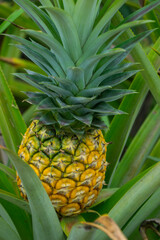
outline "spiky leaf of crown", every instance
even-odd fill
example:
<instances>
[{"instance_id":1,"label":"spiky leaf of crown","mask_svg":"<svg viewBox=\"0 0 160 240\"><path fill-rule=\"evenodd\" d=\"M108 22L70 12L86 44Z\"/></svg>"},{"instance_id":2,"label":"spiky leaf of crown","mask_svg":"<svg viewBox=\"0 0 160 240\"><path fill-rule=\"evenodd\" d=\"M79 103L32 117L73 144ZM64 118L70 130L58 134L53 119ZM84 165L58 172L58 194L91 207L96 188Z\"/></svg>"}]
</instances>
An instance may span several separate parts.
<instances>
[{"instance_id":1,"label":"spiky leaf of crown","mask_svg":"<svg viewBox=\"0 0 160 240\"><path fill-rule=\"evenodd\" d=\"M122 112L112 107L109 103L133 92L134 91L113 88L136 73L138 71L133 69L134 64L130 63L122 63L122 62L135 45L138 42L150 34L150 31L141 33L133 38L123 42L117 46L112 47L118 37L128 28L138 26L148 21L136 21L124 23L113 29L110 26L110 22L113 16L122 5L124 1L115 1L117 5L109 7L104 13L103 8L100 8L101 1L97 0L77 0L76 3L72 0L68 1L64 0L62 6L59 1L59 6L55 7L50 0L40 0L42 5L41 8L37 6L28 0L15 0L16 3L20 5L35 22L42 31L29 30L25 30L25 33L30 36L30 40L11 35L9 36L22 44L17 46L20 50L44 71L44 75L29 71L15 75L37 88L40 92L26 92L29 103L37 105L37 118L46 124L54 124L56 128L62 128L79 134L89 128L102 128L106 127L101 118L103 115L110 115L121 114Z\"/></svg>"}]
</instances>

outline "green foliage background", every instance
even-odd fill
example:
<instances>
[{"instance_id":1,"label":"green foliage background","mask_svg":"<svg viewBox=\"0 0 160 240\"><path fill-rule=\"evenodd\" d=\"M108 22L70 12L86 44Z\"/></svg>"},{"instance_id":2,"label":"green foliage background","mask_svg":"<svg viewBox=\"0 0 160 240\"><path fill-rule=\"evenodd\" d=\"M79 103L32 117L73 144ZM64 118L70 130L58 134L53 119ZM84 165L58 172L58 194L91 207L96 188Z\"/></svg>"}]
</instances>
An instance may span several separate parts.
<instances>
[{"instance_id":1,"label":"green foliage background","mask_svg":"<svg viewBox=\"0 0 160 240\"><path fill-rule=\"evenodd\" d=\"M154 20L154 22L147 23L145 26L127 30L117 39L117 44L122 40L131 38L136 33L146 30L151 30L156 29L146 38L141 43L136 45L125 61L131 61L139 63L141 71L118 87L134 90L138 93L124 97L121 101L117 100L113 105L129 114L105 118L104 119L109 128L103 131L107 142L112 141L112 144L108 147L107 160L110 164L107 171L106 178L106 188L103 189L101 195L97 201L96 205L92 208L95 212L88 212L72 219L62 219L61 224L40 182L34 172L23 162L17 156L17 150L27 126L34 115L34 107L30 107L24 100L26 96L24 95L23 91L32 91L36 90L11 74L17 72L22 72L24 68L40 72L42 71L21 53L14 45L14 41L2 35L0 37L0 127L2 135L0 137L1 144L6 146L9 150L5 149L0 152L0 235L5 239L25 239L67 239L61 228L67 233L66 229L71 222L92 221L97 218L97 212L102 215L108 213L117 223L129 239L141 239L138 229L142 221L149 218L160 218L160 119L160 80L159 76L160 58L159 54L160 50L160 7L157 3L157 7L144 15L142 19L149 20ZM27 37L24 33L19 30L22 28L31 28L38 29L34 22L12 1L2 1L0 4L0 33L12 34ZM111 26L114 27L121 23L124 19L126 20L129 14L158 1L143 1L124 1L123 7L113 16ZM74 239L76 233L79 232L75 239L107 239L106 235L100 231L95 229L88 232L84 227L75 224L68 238L70 240ZM19 172L19 174L22 178L29 197L29 203L25 202L20 196L15 181L16 174L15 167ZM116 1L103 1L104 9L107 10L108 6ZM160 239L154 233L150 232L150 239ZM52 1L61 4L62 1ZM34 179L33 184L28 179Z\"/></svg>"}]
</instances>

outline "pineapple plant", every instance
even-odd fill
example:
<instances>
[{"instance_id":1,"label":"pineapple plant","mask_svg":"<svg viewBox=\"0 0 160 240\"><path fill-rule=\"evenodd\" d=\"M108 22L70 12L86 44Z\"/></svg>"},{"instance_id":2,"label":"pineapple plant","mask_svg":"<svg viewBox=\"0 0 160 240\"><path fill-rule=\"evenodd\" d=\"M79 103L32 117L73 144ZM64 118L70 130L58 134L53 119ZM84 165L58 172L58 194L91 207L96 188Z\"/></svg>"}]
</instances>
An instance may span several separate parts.
<instances>
[{"instance_id":1,"label":"pineapple plant","mask_svg":"<svg viewBox=\"0 0 160 240\"><path fill-rule=\"evenodd\" d=\"M114 11L107 12L99 21L101 10L100 6L101 1L86 0L68 1L63 1L59 7L47 1L40 1L43 8L37 8L39 12L35 12L36 7L32 2L15 0L33 19L39 25L40 31L25 29L25 33L30 37L30 41L16 36L9 36L22 44L17 46L20 50L43 70L44 74L39 73L27 70L27 73L19 73L15 75L35 87L40 91L30 92L26 92L28 102L37 106L36 111L35 118L28 128L19 147L18 155L31 166L38 176L47 192L52 203L59 215L64 216L70 216L78 214L84 211L94 203L105 182L105 174L107 165L106 158L107 144L103 136L102 131L106 126L102 119L103 116L122 114L123 112L115 108L109 103L135 91L114 88L137 72L134 68L134 64L130 63L121 63L130 51L131 51L135 44L149 34L150 32L142 33L131 39L116 46L116 40L127 28L137 26L147 22L143 21L126 22L111 30L109 27L109 21L114 16ZM20 178L17 174L17 183L23 198L27 200L27 195Z\"/></svg>"},{"instance_id":2,"label":"pineapple plant","mask_svg":"<svg viewBox=\"0 0 160 240\"><path fill-rule=\"evenodd\" d=\"M149 21L135 21L152 9L160 4L159 0L151 3L124 19L118 10L125 2L125 0L106 1L96 1L98 9L95 13L95 20L87 34L86 40L81 44L82 54L77 61L73 61L73 56L64 41L68 36L62 37L66 28L69 33L68 41L73 46L73 38L71 34L74 30L67 17L72 18L76 24L79 38L81 40L85 23L89 22L89 16L91 8L87 7L90 1L50 0L41 1L41 6L39 7L27 0L15 1L26 11L40 28L40 31L36 31L28 30L26 40L17 36L17 29L6 32L16 35L11 37L22 44L17 46L19 50L12 44L10 52L22 50L37 66L29 61L16 59L21 65L14 65L14 71L28 65L27 74L16 74L23 82L17 81L13 75L9 84L15 94L14 84L21 86L21 90L27 87L34 90L26 93L29 97L28 101L37 107L35 117L28 129L21 144L18 158L17 149L26 130L26 126L7 83L9 73L7 65L0 72L0 112L1 120L0 125L7 149L0 146L8 155L10 161L8 165L14 165L16 170L0 163L0 237L6 240L11 239L66 239L70 240L95 239L106 239L106 234L112 239L126 239L113 223L112 217L129 239L139 239L138 227L144 220L159 216L159 204L160 164L153 161L158 161L159 147L160 142L158 141L160 125L159 121L160 111L157 104L150 113L144 122L119 163L119 156L123 149L133 123L148 90L147 83L157 102L159 101L159 85L158 76L154 68L158 67L159 57L151 51L147 56L140 44L134 45L152 31L152 22L148 27L151 31L136 36L127 28L136 27ZM97 157L101 154L105 157L107 144L104 139L114 142L108 147L107 158L110 163L106 173L107 188L102 189L93 208L89 213L67 218L66 216L74 215L85 211L95 200L95 195L90 196L88 191L84 197L85 184L77 197L71 193L65 196L68 200L65 206L63 195L68 188L61 184L57 189L57 182L67 178L76 184L76 191L79 186L86 169L93 173L102 174L102 168L108 164ZM137 72L137 67L125 60L126 56L134 48L131 54L134 60L140 63L144 70L134 78L130 88L136 90L139 94L133 94L125 97L117 110L110 106L110 102L133 92L121 89L126 84L122 82ZM79 96L70 85L76 82L77 88L79 81L76 75L72 76L73 70L84 72L84 80L88 82L82 90L94 90L94 94ZM98 193L104 183L103 176L98 184L87 177L86 184L90 181L92 193ZM16 22L19 26L23 26L23 18L17 18L22 13L22 9L18 9L7 20L17 19ZM78 5L87 11L83 14L79 7L75 15L82 16L79 20L83 22L83 27L79 30L80 25L75 20L74 11ZM103 115L118 114L111 119L109 131L104 131L106 126L102 121L107 119ZM150 38L157 38L153 48L159 52L160 46L158 31ZM4 36L4 45L0 50L0 54L7 59L6 42L8 38ZM88 112L93 114L93 119L87 122L80 120L86 113L86 107ZM12 22L5 23L0 26L0 33L5 30ZM49 169L50 179L44 172L48 165L43 166L50 159ZM58 24L48 9L55 9L54 17L58 16ZM82 154L77 153L77 147L83 143ZM24 200L19 195L16 182L16 171L18 184ZM75 107L67 100L76 97ZM33 114L27 111L24 116L25 121ZM66 217L59 219L54 209L53 204L59 214ZM101 92L99 88L107 86L107 81L109 88ZM55 174L60 170L60 179L55 179ZM67 93L61 90L70 90L70 96L63 96ZM49 99L40 104L45 94ZM92 111L99 107L99 103L102 103L100 111ZM77 116L75 124L68 120L74 120L73 115ZM130 114L118 116L122 113L120 109ZM66 51L73 64L65 57ZM95 157L95 151L97 155L92 163L87 162ZM102 216L96 219L97 215L93 209ZM90 98L88 102L81 102L86 98ZM81 209L76 211L77 202ZM149 160L149 167L143 162ZM29 28L36 28L32 23ZM70 33L66 26L71 26ZM30 82L34 87L25 84ZM47 84L53 85L51 90ZM28 29L27 17L25 23ZM55 200L59 193L60 198ZM64 69L65 63L69 65ZM103 112L108 108L109 112ZM101 122L101 126L95 123ZM101 132L105 134L103 139ZM89 149L86 153L83 149ZM86 176L93 177L87 173ZM66 104L69 109L65 109ZM59 44L55 46L58 40ZM62 67L63 71L59 72Z\"/></svg>"}]
</instances>

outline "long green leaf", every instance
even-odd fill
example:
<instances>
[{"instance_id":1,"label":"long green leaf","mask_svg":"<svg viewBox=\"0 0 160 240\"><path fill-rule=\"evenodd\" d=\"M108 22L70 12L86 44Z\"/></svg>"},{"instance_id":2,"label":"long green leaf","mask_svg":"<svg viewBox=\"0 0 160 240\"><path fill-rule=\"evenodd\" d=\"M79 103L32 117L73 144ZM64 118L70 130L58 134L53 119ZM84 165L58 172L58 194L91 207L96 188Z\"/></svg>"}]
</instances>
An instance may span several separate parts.
<instances>
[{"instance_id":1,"label":"long green leaf","mask_svg":"<svg viewBox=\"0 0 160 240\"><path fill-rule=\"evenodd\" d=\"M33 118L35 110L36 110L36 106L33 105L25 111L23 115L23 118L27 126L30 124Z\"/></svg>"},{"instance_id":2,"label":"long green leaf","mask_svg":"<svg viewBox=\"0 0 160 240\"><path fill-rule=\"evenodd\" d=\"M0 57L0 61L8 64L11 66L13 66L17 69L19 70L20 69L28 69L39 73L44 74L44 70L43 72L40 68L30 61L19 58L14 58L16 57L12 58L4 57ZM10 82L11 84L11 81Z\"/></svg>"},{"instance_id":3,"label":"long green leaf","mask_svg":"<svg viewBox=\"0 0 160 240\"><path fill-rule=\"evenodd\" d=\"M141 174L126 184L122 187L111 197L105 203L101 204L100 203L99 209L97 205L95 210L98 210L100 214L108 213L111 218L120 226L120 228L124 227L125 225L131 218L135 213L145 202L155 191L159 189L160 183L160 163L157 163L152 167ZM98 231L96 231L94 235L93 240L94 240L98 239L105 240L105 235Z\"/></svg>"},{"instance_id":4,"label":"long green leaf","mask_svg":"<svg viewBox=\"0 0 160 240\"><path fill-rule=\"evenodd\" d=\"M75 6L73 17L73 20L76 26L80 40L81 44L81 46L83 46L92 29L96 15L97 0L82 0L77 2Z\"/></svg>"},{"instance_id":5,"label":"long green leaf","mask_svg":"<svg viewBox=\"0 0 160 240\"><path fill-rule=\"evenodd\" d=\"M7 20L3 22L0 26L0 34L6 30L12 22L16 20L23 12L23 10L21 9L19 9L15 11L7 18Z\"/></svg>"},{"instance_id":6,"label":"long green leaf","mask_svg":"<svg viewBox=\"0 0 160 240\"><path fill-rule=\"evenodd\" d=\"M46 240L51 239L56 240L57 238L61 240L64 239L63 233L56 213L46 192L44 188L36 174L28 164L27 164L15 154L9 150L5 148L3 148L10 158L11 158L12 162L15 166L21 179L27 194L30 205L32 216L33 225L34 239L37 240L41 239Z\"/></svg>"},{"instance_id":7,"label":"long green leaf","mask_svg":"<svg viewBox=\"0 0 160 240\"><path fill-rule=\"evenodd\" d=\"M77 30L73 22L71 17L64 11L62 9L54 8L45 8L51 13L52 17L52 18L58 30L62 41L65 49L66 49L69 54L74 62L76 62L79 57L80 57L82 53L81 50L80 41L78 35Z\"/></svg>"},{"instance_id":8,"label":"long green leaf","mask_svg":"<svg viewBox=\"0 0 160 240\"><path fill-rule=\"evenodd\" d=\"M112 4L107 10L104 15L97 24L90 35L90 36L86 42L87 45L89 45L93 43L98 36L99 34L102 30L112 18L116 12L120 9L127 0L115 0Z\"/></svg>"},{"instance_id":9,"label":"long green leaf","mask_svg":"<svg viewBox=\"0 0 160 240\"><path fill-rule=\"evenodd\" d=\"M137 227L139 227L142 222L148 218L148 217L156 208L160 206L159 200L160 198L160 187L144 204L133 217L125 227L124 230L123 229L125 235L129 237Z\"/></svg>"},{"instance_id":10,"label":"long green leaf","mask_svg":"<svg viewBox=\"0 0 160 240\"><path fill-rule=\"evenodd\" d=\"M145 24L148 22L154 22L150 20L142 20L140 21L135 21L123 24L124 25L121 25L115 29L113 29L104 33L103 33L97 38L95 40L92 44L87 44L87 43L84 45L82 57L79 59L78 63L82 62L87 57L96 53L103 44L114 36L115 36L119 33L123 33L126 29L133 27L134 27Z\"/></svg>"},{"instance_id":11,"label":"long green leaf","mask_svg":"<svg viewBox=\"0 0 160 240\"><path fill-rule=\"evenodd\" d=\"M116 55L118 56L119 53L121 53L125 52L125 50L120 48L114 48L109 50L104 53L95 55L88 58L77 67L79 67L85 70L85 78L86 84L88 84L90 79L91 79L93 72L93 71L97 64L100 60L106 57L115 56L113 55L117 56Z\"/></svg>"},{"instance_id":12,"label":"long green leaf","mask_svg":"<svg viewBox=\"0 0 160 240\"><path fill-rule=\"evenodd\" d=\"M0 189L7 191L11 193L16 194L17 192L17 185L15 190L15 183L13 183L13 179L8 177L8 176L4 171L0 170Z\"/></svg>"},{"instance_id":13,"label":"long green leaf","mask_svg":"<svg viewBox=\"0 0 160 240\"><path fill-rule=\"evenodd\" d=\"M152 30L148 31L146 31L124 41L115 47L115 49L117 48L121 48L125 50L125 52L123 52L118 56L114 56L111 58L106 59L109 61L101 60L101 61L97 68L99 69L94 73L93 78L100 76L103 71L114 68L116 66L123 61L136 45L137 43L141 41L151 33L154 31ZM106 51L105 48L102 52ZM107 48L108 50L108 45Z\"/></svg>"},{"instance_id":14,"label":"long green leaf","mask_svg":"<svg viewBox=\"0 0 160 240\"><path fill-rule=\"evenodd\" d=\"M155 145L150 155L151 157L155 157L159 158L160 154L160 138Z\"/></svg>"},{"instance_id":15,"label":"long green leaf","mask_svg":"<svg viewBox=\"0 0 160 240\"><path fill-rule=\"evenodd\" d=\"M93 207L94 207L99 204L105 201L113 195L118 189L119 188L108 188L106 189L102 189L95 202L92 206Z\"/></svg>"},{"instance_id":16,"label":"long green leaf","mask_svg":"<svg viewBox=\"0 0 160 240\"><path fill-rule=\"evenodd\" d=\"M0 169L13 179L15 179L16 178L16 174L15 170L12 169L1 163L0 164Z\"/></svg>"},{"instance_id":17,"label":"long green leaf","mask_svg":"<svg viewBox=\"0 0 160 240\"><path fill-rule=\"evenodd\" d=\"M157 30L153 32L150 37L151 37L153 43L156 42L157 38L158 39L160 35L160 22L156 13L156 9L154 10L153 10L148 13L146 13L148 14L144 16L144 19L151 19L155 22L151 23L148 23L147 26L149 29L153 29L153 28Z\"/></svg>"},{"instance_id":18,"label":"long green leaf","mask_svg":"<svg viewBox=\"0 0 160 240\"><path fill-rule=\"evenodd\" d=\"M2 240L11 240L11 236L12 238L12 240L21 240L21 239L17 234L17 232L16 234L14 230L13 232L13 229L8 225L6 221L5 222L1 216L0 219L0 236Z\"/></svg>"},{"instance_id":19,"label":"long green leaf","mask_svg":"<svg viewBox=\"0 0 160 240\"><path fill-rule=\"evenodd\" d=\"M79 215L71 217L66 217L62 218L61 223L61 224L63 231L66 235L67 236L68 236L71 230L72 226L76 224L76 223L85 222L85 219L81 216L83 215Z\"/></svg>"},{"instance_id":20,"label":"long green leaf","mask_svg":"<svg viewBox=\"0 0 160 240\"><path fill-rule=\"evenodd\" d=\"M72 228L68 238L66 239L69 240L81 240L92 239L93 232L87 229L84 225L78 223L76 224L72 227ZM106 238L106 235L105 236Z\"/></svg>"},{"instance_id":21,"label":"long green leaf","mask_svg":"<svg viewBox=\"0 0 160 240\"><path fill-rule=\"evenodd\" d=\"M66 0L68 1L64 0L63 1L63 3L65 11L66 11L72 16L74 9L75 5L74 0Z\"/></svg>"},{"instance_id":22,"label":"long green leaf","mask_svg":"<svg viewBox=\"0 0 160 240\"><path fill-rule=\"evenodd\" d=\"M19 58L21 53L20 53L19 49L15 48L16 47L11 44L15 43L12 41L14 40L4 37L2 39L0 54L3 60L3 56L5 58L11 58L9 57L14 56L15 58ZM6 63L2 61L1 63L0 63L7 81L9 84L10 86L11 81L15 80L14 79L14 75L13 77L12 73L15 72L15 66L11 66L9 67ZM10 26L5 32L8 34L14 34L24 36L24 34L22 33L20 33L19 29L14 26ZM22 17L21 15L20 20Z\"/></svg>"},{"instance_id":23,"label":"long green leaf","mask_svg":"<svg viewBox=\"0 0 160 240\"><path fill-rule=\"evenodd\" d=\"M107 161L111 163L108 170L108 175L106 176L106 180L109 181L109 186L115 187L114 185L110 185L112 181L112 178L115 172L114 172L116 168L121 155L128 137L136 117L148 92L148 86L145 81L147 77L147 79L154 77L156 74L157 79L157 74L151 62L155 65L155 68L157 68L157 57L155 53L151 50L147 58L144 51L140 45L137 45L132 53L137 61L142 63L143 68L144 67L145 71L143 71L136 76L133 82L129 88L132 89L140 93L135 95L130 95L124 98L119 108L119 109L128 113L129 114L119 117L114 117L109 130L106 137L106 141L111 141L114 143L108 147L107 157ZM160 39L158 39L154 46L155 49L160 49ZM128 34L125 34L125 38L128 38ZM112 156L112 163L110 160L110 156ZM129 36L133 35L130 32ZM117 126L122 126L118 129ZM116 151L114 150L116 145ZM134 55L136 51L136 56ZM143 76L145 80L142 77Z\"/></svg>"},{"instance_id":24,"label":"long green leaf","mask_svg":"<svg viewBox=\"0 0 160 240\"><path fill-rule=\"evenodd\" d=\"M126 64L125 64L121 66L119 66L119 65L115 67L110 69L110 68L105 72L96 78L93 79L87 86L87 88L98 87L102 82L104 80L107 78L108 78L120 73L126 72L127 68L129 70L133 70L132 67L136 66L137 64L132 63L128 63ZM131 66L131 69L130 68Z\"/></svg>"},{"instance_id":25,"label":"long green leaf","mask_svg":"<svg viewBox=\"0 0 160 240\"><path fill-rule=\"evenodd\" d=\"M0 189L0 198L5 200L13 204L26 211L29 213L31 213L30 208L28 202L25 201L19 198L15 195L8 192Z\"/></svg>"},{"instance_id":26,"label":"long green leaf","mask_svg":"<svg viewBox=\"0 0 160 240\"><path fill-rule=\"evenodd\" d=\"M118 199L118 202L114 206L109 212L110 216L116 220L120 226L120 227L124 225L126 222L135 212L140 206L140 205L144 203L148 197L158 189L160 185L160 173L159 175L160 167L160 163L158 163L146 171L143 177L139 179L139 181L129 190L126 193L121 199ZM114 199L110 199L111 202ZM117 212L118 208L120 210Z\"/></svg>"},{"instance_id":27,"label":"long green leaf","mask_svg":"<svg viewBox=\"0 0 160 240\"><path fill-rule=\"evenodd\" d=\"M121 186L135 176L140 170L140 169L146 158L150 152L158 138L160 134L160 109L158 105L156 105L156 106L153 110L149 115L146 120L143 124L133 140L128 148L117 169L113 178L112 183L115 186Z\"/></svg>"},{"instance_id":28,"label":"long green leaf","mask_svg":"<svg viewBox=\"0 0 160 240\"><path fill-rule=\"evenodd\" d=\"M40 0L40 1L43 6L52 7L53 7L53 5L51 1L49 0Z\"/></svg>"},{"instance_id":29,"label":"long green leaf","mask_svg":"<svg viewBox=\"0 0 160 240\"><path fill-rule=\"evenodd\" d=\"M69 66L73 66L74 64L73 62L65 50L62 46L57 40L52 37L51 37L44 33L40 32L29 30L24 31L31 36L35 37L38 41L40 39L43 43L53 50L54 53L57 58L61 64L61 65L65 71Z\"/></svg>"},{"instance_id":30,"label":"long green leaf","mask_svg":"<svg viewBox=\"0 0 160 240\"><path fill-rule=\"evenodd\" d=\"M3 205L13 221L19 234L23 240L23 236L25 236L25 240L33 240L33 235L32 228L31 217L27 208L25 210L25 206L24 204L21 205L20 201L20 198L18 202L16 195L18 194L19 197L19 193L17 193L17 185L16 188L16 193L12 191L13 192L11 195L11 190L8 185L9 185L9 182L6 181L8 180L4 178L4 186L6 187L3 187L1 180L0 178L0 181L0 189L1 187L0 194L0 203ZM3 177L5 176L1 173L0 172L0 177L1 179L1 175ZM2 190L2 188L5 189L7 190ZM24 200L21 200L22 201L24 202ZM22 206L23 205L24 205L24 207Z\"/></svg>"},{"instance_id":31,"label":"long green leaf","mask_svg":"<svg viewBox=\"0 0 160 240\"><path fill-rule=\"evenodd\" d=\"M62 1L64 0L53 0L55 7L63 8L63 2Z\"/></svg>"},{"instance_id":32,"label":"long green leaf","mask_svg":"<svg viewBox=\"0 0 160 240\"><path fill-rule=\"evenodd\" d=\"M21 142L22 136L21 134L24 134L26 130L26 126L23 120L16 103L14 98L10 90L7 82L5 78L1 69L0 67L0 109L2 110L1 114L2 114L5 121L5 123L4 123L7 129L9 129L9 131L8 133L4 131L6 130L5 129L1 128L1 130L3 134L5 139L9 137L5 135L9 133L10 143L11 141L12 142L12 146L8 146L8 147L10 147L15 151L16 151ZM7 142L7 145L9 144L9 142ZM14 150L13 148L14 145Z\"/></svg>"},{"instance_id":33,"label":"long green leaf","mask_svg":"<svg viewBox=\"0 0 160 240\"><path fill-rule=\"evenodd\" d=\"M13 4L12 5L8 3L7 5L6 1L3 1L3 4L1 0L0 12L0 16L5 19L7 19L13 12L17 10L17 6ZM24 14L21 15L21 16L14 21L14 23L25 28L30 28L32 26L33 29L38 29L36 25L29 17ZM16 29L15 26L14 29ZM10 27L11 29L11 24ZM19 29L18 30L19 32Z\"/></svg>"},{"instance_id":34,"label":"long green leaf","mask_svg":"<svg viewBox=\"0 0 160 240\"><path fill-rule=\"evenodd\" d=\"M45 72L45 69L47 69L48 73L49 73L54 76L58 74L63 76L63 72L59 64L55 58L54 54L48 50L48 49L41 45L36 43L37 42L32 42L20 37L12 35L6 35L17 41L23 44L24 45L18 45L17 47L23 52L32 60L38 65L42 68L43 67ZM53 39L54 41L54 38Z\"/></svg>"},{"instance_id":35,"label":"long green leaf","mask_svg":"<svg viewBox=\"0 0 160 240\"><path fill-rule=\"evenodd\" d=\"M133 21L142 17L147 13L155 8L159 5L160 5L160 4L159 0L156 0L148 4L142 8L141 8L138 10L134 12L124 19L124 23L125 22Z\"/></svg>"},{"instance_id":36,"label":"long green leaf","mask_svg":"<svg viewBox=\"0 0 160 240\"><path fill-rule=\"evenodd\" d=\"M51 20L50 22L50 19L48 15L35 5L30 1L28 0L22 0L24 1L18 0L13 0L23 9L33 20L40 28L43 32L47 32L50 35L52 35L58 38L57 33L55 27L55 26Z\"/></svg>"},{"instance_id":37,"label":"long green leaf","mask_svg":"<svg viewBox=\"0 0 160 240\"><path fill-rule=\"evenodd\" d=\"M148 86L153 96L159 105L160 103L160 81L157 72L153 66L151 61L147 58L145 53L143 49L140 44L138 44L132 53L132 55L135 61L140 62L141 62L142 67L146 70L142 72L142 75L147 83ZM122 34L122 39L127 38L125 37L129 38L134 35L133 34L129 29L128 31L127 29L126 34ZM123 18L118 12L115 16L115 23L119 22L123 20Z\"/></svg>"},{"instance_id":38,"label":"long green leaf","mask_svg":"<svg viewBox=\"0 0 160 240\"><path fill-rule=\"evenodd\" d=\"M0 215L6 222L15 233L16 233L18 239L19 238L20 240L20 237L14 224L12 220L9 215L5 209L2 205L1 203L0 206Z\"/></svg>"}]
</instances>

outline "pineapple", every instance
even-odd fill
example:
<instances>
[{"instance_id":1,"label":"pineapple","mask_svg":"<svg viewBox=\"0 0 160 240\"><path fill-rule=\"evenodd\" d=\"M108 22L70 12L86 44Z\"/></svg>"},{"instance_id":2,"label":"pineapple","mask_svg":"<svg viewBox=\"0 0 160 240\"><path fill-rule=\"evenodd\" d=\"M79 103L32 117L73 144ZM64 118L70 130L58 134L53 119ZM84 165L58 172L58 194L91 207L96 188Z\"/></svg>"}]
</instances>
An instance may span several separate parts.
<instances>
[{"instance_id":1,"label":"pineapple","mask_svg":"<svg viewBox=\"0 0 160 240\"><path fill-rule=\"evenodd\" d=\"M68 216L77 214L93 204L102 187L104 181L106 168L106 144L102 134L101 130L89 130L79 139L75 133L56 132L53 125L46 126L38 120L34 120L31 124L26 133L19 149L19 156L30 165L39 177L51 200L58 213L63 216ZM17 176L17 181L23 198L27 199L25 191L20 180Z\"/></svg>"},{"instance_id":2,"label":"pineapple","mask_svg":"<svg viewBox=\"0 0 160 240\"><path fill-rule=\"evenodd\" d=\"M19 149L18 154L22 159L31 166L38 176L47 192L52 203L59 215L64 216L70 216L78 214L84 211L94 203L104 183L107 164L106 159L107 144L103 136L102 131L106 126L102 119L103 116L122 114L123 112L114 108L109 103L133 92L132 90L115 89L115 86L123 82L137 72L134 68L134 63L123 63L124 59L137 42L144 38L148 33L140 34L133 38L116 46L116 40L124 31L130 27L146 23L143 21L137 21L124 23L113 29L110 26L110 21L117 9L108 8L104 14L100 0L92 0L62 1L56 6L50 1L40 0L42 8L38 7L29 0L15 0L30 16L39 26L40 31L32 30L25 30L25 32L30 38L28 40L15 36L10 36L22 44L16 45L20 50L43 70L45 74L40 74L26 69L26 73L19 73L15 75L21 79L34 86L38 91L32 92L26 92L28 102L37 106L35 118L26 131ZM17 176L17 183L23 198L27 200L26 192L18 175ZM122 4L118 4L120 9Z\"/></svg>"}]
</instances>

